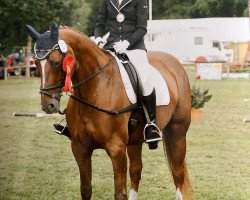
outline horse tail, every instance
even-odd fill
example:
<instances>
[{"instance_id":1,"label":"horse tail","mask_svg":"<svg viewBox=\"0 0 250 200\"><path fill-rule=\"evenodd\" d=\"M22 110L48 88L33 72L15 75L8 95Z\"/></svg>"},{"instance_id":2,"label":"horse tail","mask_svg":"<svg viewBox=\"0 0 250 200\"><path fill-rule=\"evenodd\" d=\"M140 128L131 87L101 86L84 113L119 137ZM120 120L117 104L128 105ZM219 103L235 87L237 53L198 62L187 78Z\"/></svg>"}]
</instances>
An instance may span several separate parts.
<instances>
[{"instance_id":1,"label":"horse tail","mask_svg":"<svg viewBox=\"0 0 250 200\"><path fill-rule=\"evenodd\" d=\"M173 147L172 143L171 134L166 131L168 130L164 129L163 132L163 142L165 157L169 167L169 169L173 179L174 179L173 159L172 157L173 153L172 151ZM191 183L188 172L186 160L183 161L183 165L184 181L181 190L182 195L184 200L189 200L193 199L193 191Z\"/></svg>"}]
</instances>

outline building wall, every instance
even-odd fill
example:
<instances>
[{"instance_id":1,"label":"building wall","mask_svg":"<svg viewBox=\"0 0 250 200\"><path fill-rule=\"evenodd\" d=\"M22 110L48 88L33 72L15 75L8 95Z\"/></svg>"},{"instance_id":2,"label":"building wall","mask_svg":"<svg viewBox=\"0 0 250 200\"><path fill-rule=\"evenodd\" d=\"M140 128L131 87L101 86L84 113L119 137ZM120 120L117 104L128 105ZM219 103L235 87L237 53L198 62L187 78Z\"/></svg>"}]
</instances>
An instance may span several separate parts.
<instances>
[{"instance_id":1,"label":"building wall","mask_svg":"<svg viewBox=\"0 0 250 200\"><path fill-rule=\"evenodd\" d=\"M249 38L249 18L245 17L246 18L210 18L166 20L153 20L148 22L148 33L145 39L148 50L168 52L178 58L182 63L187 61L188 62L192 61L199 56L210 57L212 62L222 57L225 57L227 61L234 62L243 63L246 55L247 45ZM224 48L228 51L214 48L213 43L215 41L228 45ZM194 44L194 37L203 37L204 44L199 46Z\"/></svg>"}]
</instances>

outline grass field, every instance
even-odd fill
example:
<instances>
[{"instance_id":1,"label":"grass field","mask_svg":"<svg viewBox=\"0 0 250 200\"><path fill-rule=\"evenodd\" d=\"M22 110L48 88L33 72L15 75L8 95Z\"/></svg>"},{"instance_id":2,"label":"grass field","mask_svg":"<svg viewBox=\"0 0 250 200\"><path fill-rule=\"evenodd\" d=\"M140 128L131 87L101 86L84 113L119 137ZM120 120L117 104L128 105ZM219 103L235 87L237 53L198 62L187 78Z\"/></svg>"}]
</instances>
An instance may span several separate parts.
<instances>
[{"instance_id":1,"label":"grass field","mask_svg":"<svg viewBox=\"0 0 250 200\"><path fill-rule=\"evenodd\" d=\"M12 117L13 112L40 112L39 79L35 78L30 79L15 77L5 81L0 81L0 200L23 200L30 199L34 200L47 199L64 200L80 199L78 168L71 152L69 140L65 137L54 134L52 130L52 124L60 120L59 116L48 116L40 118L30 117ZM244 123L243 118L250 117L250 102L244 102L243 99L250 99L250 80L242 80L200 81L195 83L192 79L191 83L209 88L213 96L211 100L203 109L203 118L201 122L192 123L187 136L188 142L187 160L188 160L190 176L195 194L195 200L250 200L250 123ZM175 189L164 158L162 143L159 148L151 152L144 144L143 153L143 170L138 199L145 200L175 200ZM111 162L103 150L96 150L93 156L93 200L108 200L113 199L113 175Z\"/></svg>"}]
</instances>

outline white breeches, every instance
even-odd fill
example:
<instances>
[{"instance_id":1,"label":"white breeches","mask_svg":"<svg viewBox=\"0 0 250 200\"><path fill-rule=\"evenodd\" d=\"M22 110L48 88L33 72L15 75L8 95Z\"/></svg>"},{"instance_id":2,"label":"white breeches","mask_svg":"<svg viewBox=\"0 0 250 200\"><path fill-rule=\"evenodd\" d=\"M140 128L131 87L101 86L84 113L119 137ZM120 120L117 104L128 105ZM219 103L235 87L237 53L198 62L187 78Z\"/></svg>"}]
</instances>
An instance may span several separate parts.
<instances>
[{"instance_id":1,"label":"white breeches","mask_svg":"<svg viewBox=\"0 0 250 200\"><path fill-rule=\"evenodd\" d=\"M147 96L151 94L154 88L156 89L156 104L157 106L164 105L168 105L170 101L169 93L167 85L163 77L154 67L149 64L147 57L146 51L142 50L128 50L124 52L127 54L127 55L129 59L133 64L141 81L141 83L143 90L143 96ZM117 61L121 75L125 88L127 95L131 103L136 103L136 96L130 81L128 75L125 70L121 63L118 59L119 58L115 57ZM111 54L115 55L111 51Z\"/></svg>"},{"instance_id":2,"label":"white breeches","mask_svg":"<svg viewBox=\"0 0 250 200\"><path fill-rule=\"evenodd\" d=\"M152 80L156 77L160 77L159 76L155 76L155 73L159 73L154 67L149 64L147 57L146 51L144 50L128 50L125 52L129 59L132 63L138 72L140 80L141 80L143 88L143 95L145 96L149 95L153 91L154 85L153 86L154 80Z\"/></svg>"}]
</instances>

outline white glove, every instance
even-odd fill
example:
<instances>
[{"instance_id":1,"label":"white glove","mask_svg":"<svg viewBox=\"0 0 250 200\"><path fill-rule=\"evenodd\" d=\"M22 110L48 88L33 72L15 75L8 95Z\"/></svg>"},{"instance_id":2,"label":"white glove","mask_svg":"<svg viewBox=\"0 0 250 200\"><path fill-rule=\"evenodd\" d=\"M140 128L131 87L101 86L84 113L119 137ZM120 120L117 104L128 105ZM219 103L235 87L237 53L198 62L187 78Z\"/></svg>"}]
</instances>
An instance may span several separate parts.
<instances>
[{"instance_id":1,"label":"white glove","mask_svg":"<svg viewBox=\"0 0 250 200\"><path fill-rule=\"evenodd\" d=\"M104 43L104 41L102 37L96 37L98 38L94 38L93 42L94 40L95 44L99 46L101 43Z\"/></svg>"},{"instance_id":2,"label":"white glove","mask_svg":"<svg viewBox=\"0 0 250 200\"><path fill-rule=\"evenodd\" d=\"M129 46L131 44L126 40L122 41L120 41L115 43L113 47L116 52L116 53L121 54L125 52Z\"/></svg>"}]
</instances>

